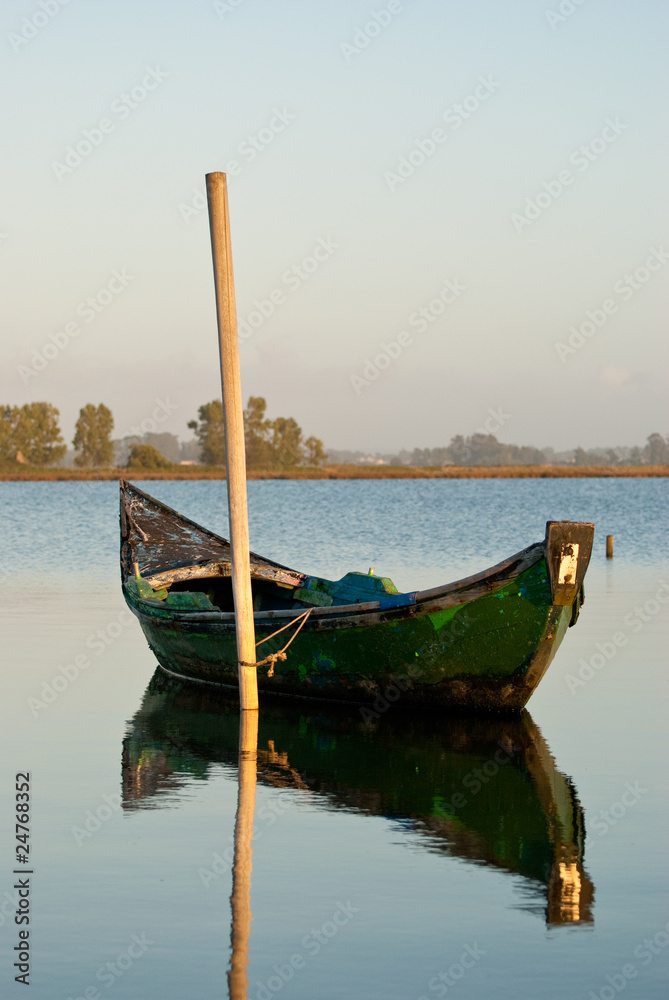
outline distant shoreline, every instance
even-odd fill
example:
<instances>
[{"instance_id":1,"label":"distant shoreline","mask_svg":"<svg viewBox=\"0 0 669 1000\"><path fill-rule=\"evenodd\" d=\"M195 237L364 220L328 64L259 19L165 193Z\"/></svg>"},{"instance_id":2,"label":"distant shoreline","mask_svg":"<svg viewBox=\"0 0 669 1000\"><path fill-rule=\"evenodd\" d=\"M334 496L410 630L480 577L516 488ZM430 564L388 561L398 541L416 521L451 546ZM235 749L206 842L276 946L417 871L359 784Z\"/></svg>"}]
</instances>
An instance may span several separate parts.
<instances>
[{"instance_id":1,"label":"distant shoreline","mask_svg":"<svg viewBox=\"0 0 669 1000\"><path fill-rule=\"evenodd\" d=\"M573 466L563 465L493 466L449 466L444 468L389 466L334 465L317 468L298 467L290 469L253 469L248 471L248 480L279 479L284 480L435 479L540 478L656 478L669 476L669 465L649 466ZM135 481L148 480L223 480L225 476L223 468L207 466L175 466L171 469L148 471L121 469L99 469L95 470L22 468L0 471L0 481L114 481L122 478Z\"/></svg>"}]
</instances>

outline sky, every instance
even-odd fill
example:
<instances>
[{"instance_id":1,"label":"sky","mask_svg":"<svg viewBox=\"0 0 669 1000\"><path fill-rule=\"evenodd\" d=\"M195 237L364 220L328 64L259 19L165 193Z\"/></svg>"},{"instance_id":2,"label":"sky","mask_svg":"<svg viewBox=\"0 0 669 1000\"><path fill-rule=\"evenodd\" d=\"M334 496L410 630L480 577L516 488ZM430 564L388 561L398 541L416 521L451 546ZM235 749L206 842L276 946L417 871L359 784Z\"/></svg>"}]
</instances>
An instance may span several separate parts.
<instances>
[{"instance_id":1,"label":"sky","mask_svg":"<svg viewBox=\"0 0 669 1000\"><path fill-rule=\"evenodd\" d=\"M270 416L291 416L330 448L378 451L445 446L453 435L492 430L501 441L561 448L642 444L651 432L669 433L666 316L669 267L667 91L668 7L659 0L380 0L341 0L335 5L303 0L4 0L0 12L3 143L0 214L1 404L46 400L58 406L69 443L80 406L103 401L115 415L114 437L149 430L191 438L187 423L221 388L204 174L227 171L239 326L243 396L264 395Z\"/></svg>"}]
</instances>

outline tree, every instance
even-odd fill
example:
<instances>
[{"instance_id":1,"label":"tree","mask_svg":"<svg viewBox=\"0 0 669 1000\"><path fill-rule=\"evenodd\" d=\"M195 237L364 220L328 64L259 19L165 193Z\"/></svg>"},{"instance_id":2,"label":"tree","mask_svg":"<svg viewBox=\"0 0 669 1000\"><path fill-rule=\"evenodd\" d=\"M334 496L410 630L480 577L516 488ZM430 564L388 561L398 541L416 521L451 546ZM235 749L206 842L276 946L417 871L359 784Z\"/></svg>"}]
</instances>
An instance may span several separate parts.
<instances>
[{"instance_id":1,"label":"tree","mask_svg":"<svg viewBox=\"0 0 669 1000\"><path fill-rule=\"evenodd\" d=\"M244 412L244 421L246 460L249 467L265 466L271 464L272 458L272 446L270 441L271 425L270 421L265 418L266 408L266 402L264 398L251 396L248 401L247 408Z\"/></svg>"},{"instance_id":2,"label":"tree","mask_svg":"<svg viewBox=\"0 0 669 1000\"><path fill-rule=\"evenodd\" d=\"M483 465L487 466L507 464L511 463L511 447L499 442L494 435L477 432L471 436L464 438L459 435L452 439L448 450L452 459L456 464L469 465Z\"/></svg>"},{"instance_id":3,"label":"tree","mask_svg":"<svg viewBox=\"0 0 669 1000\"><path fill-rule=\"evenodd\" d=\"M225 463L225 445L222 400L216 399L199 407L198 413L199 421L190 421L187 426L195 431L200 447L201 459L204 464L211 465L221 465Z\"/></svg>"},{"instance_id":4,"label":"tree","mask_svg":"<svg viewBox=\"0 0 669 1000\"><path fill-rule=\"evenodd\" d=\"M15 458L16 451L15 442L15 427L18 416L18 408L5 405L0 405L0 461L9 461Z\"/></svg>"},{"instance_id":5,"label":"tree","mask_svg":"<svg viewBox=\"0 0 669 1000\"><path fill-rule=\"evenodd\" d=\"M306 464L310 466L318 466L325 462L327 458L322 441L314 436L310 436L304 443L304 447L306 454Z\"/></svg>"},{"instance_id":6,"label":"tree","mask_svg":"<svg viewBox=\"0 0 669 1000\"><path fill-rule=\"evenodd\" d=\"M13 458L19 450L29 464L42 467L54 464L61 460L66 452L66 446L63 440L58 422L59 410L47 402L26 403L19 409L15 407L11 409L11 417L12 429L8 436L8 442ZM5 412L10 408L4 407Z\"/></svg>"},{"instance_id":7,"label":"tree","mask_svg":"<svg viewBox=\"0 0 669 1000\"><path fill-rule=\"evenodd\" d=\"M422 449L418 448L414 448L411 457L411 464L415 466L424 467L441 467L451 460L450 452L448 448L428 448Z\"/></svg>"},{"instance_id":8,"label":"tree","mask_svg":"<svg viewBox=\"0 0 669 1000\"><path fill-rule=\"evenodd\" d=\"M142 441L137 443L153 445L170 463L178 463L180 459L180 451L179 440L177 436L169 432L155 433L148 432L144 434Z\"/></svg>"},{"instance_id":9,"label":"tree","mask_svg":"<svg viewBox=\"0 0 669 1000\"><path fill-rule=\"evenodd\" d=\"M75 435L73 439L73 444L75 451L75 464L79 467L89 468L99 466L109 466L113 464L114 456L114 447L110 437L114 424L112 413L104 404L100 403L97 407L90 403L80 409L79 417L75 426Z\"/></svg>"},{"instance_id":10,"label":"tree","mask_svg":"<svg viewBox=\"0 0 669 1000\"><path fill-rule=\"evenodd\" d=\"M648 437L647 442L648 462L652 465L660 465L669 464L669 443L658 433L653 433Z\"/></svg>"},{"instance_id":11,"label":"tree","mask_svg":"<svg viewBox=\"0 0 669 1000\"><path fill-rule=\"evenodd\" d=\"M286 467L301 465L304 460L304 454L302 450L302 430L294 419L278 417L271 424L271 436L272 459L276 464Z\"/></svg>"},{"instance_id":12,"label":"tree","mask_svg":"<svg viewBox=\"0 0 669 1000\"><path fill-rule=\"evenodd\" d=\"M129 455L128 464L129 469L148 471L163 469L171 469L172 465L153 445L147 444L140 444L132 447Z\"/></svg>"},{"instance_id":13,"label":"tree","mask_svg":"<svg viewBox=\"0 0 669 1000\"><path fill-rule=\"evenodd\" d=\"M546 456L544 451L533 446L524 446L508 445L509 455L511 464L528 465L539 465L546 463Z\"/></svg>"},{"instance_id":14,"label":"tree","mask_svg":"<svg viewBox=\"0 0 669 1000\"><path fill-rule=\"evenodd\" d=\"M457 465L469 465L472 454L471 450L465 438L461 435L457 435L452 438L448 449L452 461Z\"/></svg>"}]
</instances>

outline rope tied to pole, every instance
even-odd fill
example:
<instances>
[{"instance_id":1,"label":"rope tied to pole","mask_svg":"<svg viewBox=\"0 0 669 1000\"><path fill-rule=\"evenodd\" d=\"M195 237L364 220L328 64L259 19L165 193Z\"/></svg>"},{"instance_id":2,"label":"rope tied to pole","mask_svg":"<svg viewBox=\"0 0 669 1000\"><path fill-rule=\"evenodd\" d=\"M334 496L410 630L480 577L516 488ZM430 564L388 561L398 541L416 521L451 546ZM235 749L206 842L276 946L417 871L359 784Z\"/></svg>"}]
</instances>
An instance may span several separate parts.
<instances>
[{"instance_id":1,"label":"rope tied to pole","mask_svg":"<svg viewBox=\"0 0 669 1000\"><path fill-rule=\"evenodd\" d=\"M274 669L276 661L283 661L287 660L287 656L286 651L298 634L307 620L314 608L309 608L306 612L274 632L270 635L256 642L256 648L263 643L273 638L277 635L299 622L299 626L286 644L283 649L275 653L270 654L262 660L254 664L248 663L244 661L239 661L239 665L244 666L253 666L260 667L269 665L267 676L271 678L274 674Z\"/></svg>"}]
</instances>

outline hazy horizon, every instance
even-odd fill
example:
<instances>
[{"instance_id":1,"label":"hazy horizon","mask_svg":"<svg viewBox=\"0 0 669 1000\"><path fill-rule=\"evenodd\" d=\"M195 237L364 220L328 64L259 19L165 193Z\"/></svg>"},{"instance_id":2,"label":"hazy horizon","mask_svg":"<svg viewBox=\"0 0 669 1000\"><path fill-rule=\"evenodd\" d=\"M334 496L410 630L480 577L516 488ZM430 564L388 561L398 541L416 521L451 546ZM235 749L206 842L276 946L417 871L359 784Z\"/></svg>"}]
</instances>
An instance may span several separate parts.
<instances>
[{"instance_id":1,"label":"hazy horizon","mask_svg":"<svg viewBox=\"0 0 669 1000\"><path fill-rule=\"evenodd\" d=\"M669 241L666 237L666 8L658 2L491 2L439 4L436 0L344 1L318 9L302 0L278 6L266 0L149 5L10 0L3 5L6 154L0 167L5 195L0 211L0 291L4 320L0 404L46 400L58 406L68 446L80 406L103 401L115 415L114 437L123 437L167 400L169 413L157 428L185 439L199 406L220 394L218 356L204 173L228 170L244 396L265 396L270 417L289 416L332 449L377 452L446 445L454 434L472 435L493 411L508 414L496 435L502 441L560 449L643 445L651 432L667 433L666 281Z\"/></svg>"}]
</instances>

